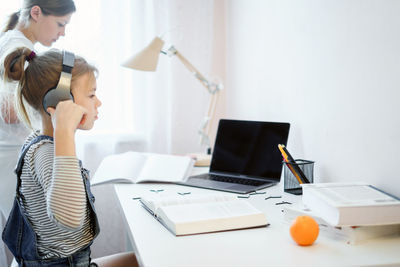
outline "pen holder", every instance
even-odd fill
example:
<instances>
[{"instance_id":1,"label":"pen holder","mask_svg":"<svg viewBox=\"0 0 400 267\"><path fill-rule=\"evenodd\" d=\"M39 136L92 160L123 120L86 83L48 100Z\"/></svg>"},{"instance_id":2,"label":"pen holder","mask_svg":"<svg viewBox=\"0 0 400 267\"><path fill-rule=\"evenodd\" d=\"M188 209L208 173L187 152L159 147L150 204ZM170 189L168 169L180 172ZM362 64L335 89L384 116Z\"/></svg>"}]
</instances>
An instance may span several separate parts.
<instances>
[{"instance_id":1,"label":"pen holder","mask_svg":"<svg viewBox=\"0 0 400 267\"><path fill-rule=\"evenodd\" d=\"M314 161L299 159L297 159L293 162L283 162L284 168L284 191L295 195L301 195L302 193L302 188L298 180L288 166L288 164L295 165L297 165L302 171L309 181L311 183L313 183L313 177Z\"/></svg>"}]
</instances>

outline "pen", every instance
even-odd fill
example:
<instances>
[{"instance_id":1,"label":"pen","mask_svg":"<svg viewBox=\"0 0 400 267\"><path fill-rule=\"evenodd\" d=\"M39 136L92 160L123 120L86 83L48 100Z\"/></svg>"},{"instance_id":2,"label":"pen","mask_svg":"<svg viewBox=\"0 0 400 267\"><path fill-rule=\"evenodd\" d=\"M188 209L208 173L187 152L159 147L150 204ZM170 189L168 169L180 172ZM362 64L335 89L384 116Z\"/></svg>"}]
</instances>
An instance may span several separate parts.
<instances>
[{"instance_id":1,"label":"pen","mask_svg":"<svg viewBox=\"0 0 400 267\"><path fill-rule=\"evenodd\" d=\"M303 183L310 183L309 181L301 169L296 164L292 164L292 165L295 170L299 175ZM296 163L295 162L295 161L284 145L281 145L283 151L284 151L287 156L287 160L290 162Z\"/></svg>"}]
</instances>

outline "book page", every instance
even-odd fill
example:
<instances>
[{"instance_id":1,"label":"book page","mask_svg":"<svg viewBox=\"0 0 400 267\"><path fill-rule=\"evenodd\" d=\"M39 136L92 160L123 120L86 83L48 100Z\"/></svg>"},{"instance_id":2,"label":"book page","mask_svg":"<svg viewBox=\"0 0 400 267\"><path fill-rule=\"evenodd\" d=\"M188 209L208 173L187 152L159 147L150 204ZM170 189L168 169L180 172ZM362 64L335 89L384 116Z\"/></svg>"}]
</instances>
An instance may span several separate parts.
<instances>
[{"instance_id":1,"label":"book page","mask_svg":"<svg viewBox=\"0 0 400 267\"><path fill-rule=\"evenodd\" d=\"M150 209L154 212L160 207L177 205L181 205L195 203L219 202L224 201L228 201L237 200L236 196L232 195L216 194L208 194L204 195L186 195L182 196L176 195L167 195L161 196L161 195L150 197L142 198L142 203L146 205Z\"/></svg>"},{"instance_id":2,"label":"book page","mask_svg":"<svg viewBox=\"0 0 400 267\"><path fill-rule=\"evenodd\" d=\"M365 205L369 203L371 204L382 203L394 203L399 201L386 194L383 193L368 185L355 185L351 186L337 186L333 187L319 188L320 192L324 194L334 201L344 204L352 204L354 205L363 204Z\"/></svg>"},{"instance_id":3,"label":"book page","mask_svg":"<svg viewBox=\"0 0 400 267\"><path fill-rule=\"evenodd\" d=\"M150 153L146 155L147 159L145 164L142 169L139 178L136 182L154 181L161 182L179 182L185 179L188 175L193 165L193 161L190 157L182 156L178 156L163 154L154 154Z\"/></svg>"},{"instance_id":4,"label":"book page","mask_svg":"<svg viewBox=\"0 0 400 267\"><path fill-rule=\"evenodd\" d=\"M128 152L120 154L112 155L105 157L99 166L96 172L91 181L92 185L108 182L113 182L122 181L134 183L136 178L138 177L146 158L142 153L132 152Z\"/></svg>"},{"instance_id":5,"label":"book page","mask_svg":"<svg viewBox=\"0 0 400 267\"><path fill-rule=\"evenodd\" d=\"M248 201L242 200L234 200L232 201L211 202L203 203L194 203L183 205L169 206L165 206L161 208L163 212L169 219L175 223L179 223L186 222L207 220L219 218L227 218L239 216L246 216L252 214L257 214L261 212L251 205Z\"/></svg>"}]
</instances>

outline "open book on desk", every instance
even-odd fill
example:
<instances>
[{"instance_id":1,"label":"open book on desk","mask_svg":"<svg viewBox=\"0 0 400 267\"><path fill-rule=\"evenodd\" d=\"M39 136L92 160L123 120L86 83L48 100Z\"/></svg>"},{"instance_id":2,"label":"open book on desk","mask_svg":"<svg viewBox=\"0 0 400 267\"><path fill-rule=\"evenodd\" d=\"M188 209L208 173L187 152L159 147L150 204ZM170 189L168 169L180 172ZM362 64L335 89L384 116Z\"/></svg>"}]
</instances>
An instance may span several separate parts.
<instances>
[{"instance_id":1,"label":"open book on desk","mask_svg":"<svg viewBox=\"0 0 400 267\"><path fill-rule=\"evenodd\" d=\"M156 196L144 198L140 200L144 208L146 209L170 231L176 236L225 231L230 230L250 228L267 226L268 224L265 214L257 209L246 200L242 199L237 199L236 195L208 194L209 195L161 196Z\"/></svg>"},{"instance_id":2,"label":"open book on desk","mask_svg":"<svg viewBox=\"0 0 400 267\"><path fill-rule=\"evenodd\" d=\"M178 156L165 154L147 153L135 152L131 151L126 153L110 155L104 158L100 164L95 174L91 180L92 185L110 182L145 183L143 182L161 182L168 183L180 182L187 178L191 172L194 162L194 160L187 156Z\"/></svg>"}]
</instances>

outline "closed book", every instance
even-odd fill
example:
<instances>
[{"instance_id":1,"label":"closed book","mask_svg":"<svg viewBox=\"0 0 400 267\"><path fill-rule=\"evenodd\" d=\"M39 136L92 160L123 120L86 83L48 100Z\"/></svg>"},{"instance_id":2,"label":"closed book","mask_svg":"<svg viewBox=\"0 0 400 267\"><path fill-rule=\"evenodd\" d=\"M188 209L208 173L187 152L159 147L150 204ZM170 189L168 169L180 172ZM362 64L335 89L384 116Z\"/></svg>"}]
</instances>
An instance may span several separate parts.
<instances>
[{"instance_id":1,"label":"closed book","mask_svg":"<svg viewBox=\"0 0 400 267\"><path fill-rule=\"evenodd\" d=\"M172 233L177 236L242 229L267 226L268 224L265 214L256 208L249 202L243 199L239 199L235 196L218 194L210 194L208 195L162 196L146 197L140 200L145 208Z\"/></svg>"},{"instance_id":2,"label":"closed book","mask_svg":"<svg viewBox=\"0 0 400 267\"><path fill-rule=\"evenodd\" d=\"M305 206L313 211L317 215L332 226L354 226L377 225L400 224L400 200L396 197L389 194L371 185L363 183L319 183L315 184L302 184L303 192L302 201Z\"/></svg>"}]
</instances>

